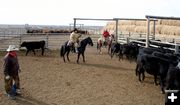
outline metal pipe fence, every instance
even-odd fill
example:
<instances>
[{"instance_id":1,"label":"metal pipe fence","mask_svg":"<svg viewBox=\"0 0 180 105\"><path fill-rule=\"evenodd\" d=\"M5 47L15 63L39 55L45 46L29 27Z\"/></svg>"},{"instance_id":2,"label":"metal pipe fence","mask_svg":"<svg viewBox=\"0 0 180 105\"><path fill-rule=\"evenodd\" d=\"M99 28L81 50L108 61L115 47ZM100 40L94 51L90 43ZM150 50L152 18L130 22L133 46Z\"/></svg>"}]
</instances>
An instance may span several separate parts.
<instances>
[{"instance_id":1,"label":"metal pipe fence","mask_svg":"<svg viewBox=\"0 0 180 105\"><path fill-rule=\"evenodd\" d=\"M69 40L69 34L65 33L33 33L29 34L14 34L12 35L8 34L0 35L0 51L5 50L9 47L8 46L12 44L17 46L20 47L21 43L25 41L38 41L45 40L46 44L45 47L49 49L59 49L61 45L65 43L65 42ZM146 34L130 33L123 33L121 32L118 36L118 42L123 43L125 43L133 41L144 40L146 38ZM102 36L102 34L98 33L100 34L95 33L97 34L83 35L80 39L80 40L88 36L90 36L92 39L94 44L96 45L98 38ZM177 36L175 40L173 41L177 42L175 43L180 42L179 38ZM153 38L153 34L150 38L151 39ZM169 39L164 39L166 41ZM140 41L143 43L145 42ZM157 37L156 39L158 39ZM163 38L161 39L163 40ZM171 40L173 40L172 38Z\"/></svg>"},{"instance_id":2,"label":"metal pipe fence","mask_svg":"<svg viewBox=\"0 0 180 105\"><path fill-rule=\"evenodd\" d=\"M44 41L46 42L45 46L46 48L54 50L55 49L59 49L61 45L65 43L65 42L69 40L69 34L65 33L64 34L62 33L41 33L43 34L39 33L35 33L31 34L22 34L6 35L0 35L0 49L1 51L5 51L8 47L10 45L15 45L19 47L20 49L20 44L21 46L22 42L37 41L45 40ZM81 40L86 37L89 36L91 36L94 43L95 44L100 35L81 35L83 36L79 39Z\"/></svg>"}]
</instances>

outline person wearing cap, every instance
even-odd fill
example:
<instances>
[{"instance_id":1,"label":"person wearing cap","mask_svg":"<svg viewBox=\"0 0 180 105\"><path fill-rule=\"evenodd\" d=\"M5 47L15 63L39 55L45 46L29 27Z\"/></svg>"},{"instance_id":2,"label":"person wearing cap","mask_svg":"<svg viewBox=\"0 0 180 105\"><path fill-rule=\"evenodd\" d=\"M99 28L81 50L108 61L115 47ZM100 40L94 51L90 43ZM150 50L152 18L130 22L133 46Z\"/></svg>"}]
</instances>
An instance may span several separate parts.
<instances>
[{"instance_id":1,"label":"person wearing cap","mask_svg":"<svg viewBox=\"0 0 180 105\"><path fill-rule=\"evenodd\" d=\"M13 85L13 81L14 83L14 84L16 87L16 94L21 94L20 88L20 84L19 73L20 69L19 65L16 51L20 50L18 48L17 49L15 45L9 45L9 48L7 49L7 53L4 58L4 62L3 66L4 74L5 78L4 76L5 84L5 90L7 94L11 99L15 99L14 94L12 91Z\"/></svg>"},{"instance_id":2,"label":"person wearing cap","mask_svg":"<svg viewBox=\"0 0 180 105\"><path fill-rule=\"evenodd\" d=\"M70 38L68 44L66 45L70 46L74 46L76 51L76 53L78 53L78 49L79 43L78 45L79 39L81 36L82 35L78 34L78 29L77 31L76 27L70 35Z\"/></svg>"}]
</instances>

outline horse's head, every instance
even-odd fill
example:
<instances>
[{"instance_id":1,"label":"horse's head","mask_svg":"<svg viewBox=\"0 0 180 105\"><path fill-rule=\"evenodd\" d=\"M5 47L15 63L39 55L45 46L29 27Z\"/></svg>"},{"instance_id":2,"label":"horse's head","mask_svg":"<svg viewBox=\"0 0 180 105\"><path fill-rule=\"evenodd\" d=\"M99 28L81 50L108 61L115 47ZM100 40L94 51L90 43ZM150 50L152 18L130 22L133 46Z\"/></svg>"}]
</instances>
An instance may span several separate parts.
<instances>
[{"instance_id":1,"label":"horse's head","mask_svg":"<svg viewBox=\"0 0 180 105\"><path fill-rule=\"evenodd\" d=\"M89 37L87 38L88 42L89 45L93 46L93 42L91 38Z\"/></svg>"}]
</instances>

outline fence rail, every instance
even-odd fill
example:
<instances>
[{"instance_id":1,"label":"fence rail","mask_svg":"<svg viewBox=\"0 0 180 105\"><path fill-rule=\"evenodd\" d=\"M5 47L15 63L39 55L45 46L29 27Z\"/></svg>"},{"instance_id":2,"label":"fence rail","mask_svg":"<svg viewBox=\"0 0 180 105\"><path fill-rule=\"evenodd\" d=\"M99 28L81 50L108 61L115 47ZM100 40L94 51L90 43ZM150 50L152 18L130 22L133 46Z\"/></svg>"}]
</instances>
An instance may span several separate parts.
<instances>
[{"instance_id":1,"label":"fence rail","mask_svg":"<svg viewBox=\"0 0 180 105\"><path fill-rule=\"evenodd\" d=\"M11 45L12 44L17 46L20 47L21 43L25 41L27 42L30 41L39 41L44 40L46 43L45 47L49 49L59 49L61 45L65 43L68 39L69 41L69 34L65 33L66 34L58 33L50 33L42 34L38 33L34 33L32 34L22 34L6 35L0 35L0 50L3 51L7 49L9 45ZM90 36L91 36L94 43L95 44L100 35L90 35ZM81 35L83 36L79 39L82 39L88 36L89 36L89 35Z\"/></svg>"},{"instance_id":2,"label":"fence rail","mask_svg":"<svg viewBox=\"0 0 180 105\"><path fill-rule=\"evenodd\" d=\"M25 41L36 41L45 40L46 44L46 48L51 49L59 49L62 44L68 40L69 40L69 34L65 33L35 33L31 34L17 34L9 35L11 34L4 35L0 35L0 50L6 50L10 44L12 44L20 47L21 43ZM118 35L118 42L122 43L126 43L131 42L133 41L142 45L145 45L145 42L142 42L145 40L146 36L146 34L128 33L122 33ZM175 44L178 42L180 42L180 37L176 37L176 40L173 42L177 42L176 43L160 42L154 42L151 40L149 41L151 41L150 46L155 46L157 47L161 45L165 45L169 47L169 49L171 49L175 51L178 50L179 53L179 48L180 44ZM101 34L93 34L89 35L82 35L81 39L85 38L83 37L91 36L92 39L95 45L96 45L98 38L102 36ZM151 35L150 38L151 39L153 38L153 35ZM167 41L167 39L164 40ZM160 44L157 44L158 43Z\"/></svg>"},{"instance_id":3,"label":"fence rail","mask_svg":"<svg viewBox=\"0 0 180 105\"><path fill-rule=\"evenodd\" d=\"M180 42L178 41L180 38L176 38L176 40L173 40L173 43L167 42L167 40L166 38L164 42L159 41L155 41L155 40L151 38L153 37L150 37L149 44L149 46L154 47L165 47L163 48L168 49L174 51L176 53L180 53L180 44L175 42ZM135 42L136 43L140 45L141 46L145 47L146 43L145 40L146 40L144 36L144 38L142 37L138 37L140 38L136 37L137 38L130 37L124 37L120 36L118 39L118 42L123 43Z\"/></svg>"}]
</instances>

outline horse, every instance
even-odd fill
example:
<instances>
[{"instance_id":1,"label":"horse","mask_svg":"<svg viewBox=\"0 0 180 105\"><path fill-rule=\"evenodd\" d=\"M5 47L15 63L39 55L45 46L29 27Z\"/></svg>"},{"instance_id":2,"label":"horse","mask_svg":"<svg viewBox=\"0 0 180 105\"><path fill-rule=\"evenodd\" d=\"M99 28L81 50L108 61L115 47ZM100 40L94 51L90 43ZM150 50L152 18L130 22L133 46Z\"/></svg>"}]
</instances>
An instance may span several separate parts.
<instances>
[{"instance_id":1,"label":"horse","mask_svg":"<svg viewBox=\"0 0 180 105\"><path fill-rule=\"evenodd\" d=\"M81 54L83 58L83 62L85 62L85 59L84 54L87 44L91 45L92 47L93 45L93 43L91 38L89 37L86 38L81 41L80 42L78 49L77 63L79 64L79 59ZM66 62L65 59L65 57L64 57L66 53L67 59L70 63L69 57L69 53L71 50L72 46L68 46L67 43L68 45L68 41L66 41L64 45L61 46L60 52L60 56L63 57L63 61Z\"/></svg>"},{"instance_id":2,"label":"horse","mask_svg":"<svg viewBox=\"0 0 180 105\"><path fill-rule=\"evenodd\" d=\"M102 53L101 50L101 49L103 46L108 47L108 54L109 54L111 47L113 41L115 41L115 38L113 34L112 34L106 38L105 37L105 41L103 41L103 38L98 38L97 45L97 50L99 50L100 55Z\"/></svg>"}]
</instances>

